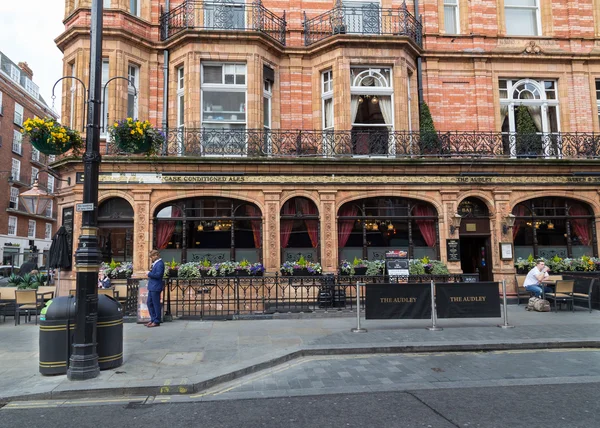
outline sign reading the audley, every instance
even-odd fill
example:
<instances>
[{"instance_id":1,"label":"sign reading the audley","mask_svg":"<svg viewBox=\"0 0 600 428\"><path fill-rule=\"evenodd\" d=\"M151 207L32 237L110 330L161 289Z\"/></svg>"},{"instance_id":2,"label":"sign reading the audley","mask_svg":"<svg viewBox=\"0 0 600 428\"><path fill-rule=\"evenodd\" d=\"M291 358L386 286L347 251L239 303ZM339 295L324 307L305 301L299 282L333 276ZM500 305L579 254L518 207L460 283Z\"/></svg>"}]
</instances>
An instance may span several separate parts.
<instances>
[{"instance_id":1,"label":"sign reading the audley","mask_svg":"<svg viewBox=\"0 0 600 428\"><path fill-rule=\"evenodd\" d=\"M415 283L393 284L367 284L366 288L365 319L427 319L431 317L431 288L429 283Z\"/></svg>"},{"instance_id":2,"label":"sign reading the audley","mask_svg":"<svg viewBox=\"0 0 600 428\"><path fill-rule=\"evenodd\" d=\"M594 186L600 184L600 176L544 175L521 175L469 176L447 175L332 175L325 174L305 175L259 175L228 173L221 174L191 173L153 173L105 172L99 174L99 183L104 184L240 184L306 184L329 185L358 184L389 185L397 184L421 186L425 184L448 185L463 184L494 185L521 185L526 186L539 185L589 185ZM77 184L83 183L84 173L79 172L75 175Z\"/></svg>"}]
</instances>

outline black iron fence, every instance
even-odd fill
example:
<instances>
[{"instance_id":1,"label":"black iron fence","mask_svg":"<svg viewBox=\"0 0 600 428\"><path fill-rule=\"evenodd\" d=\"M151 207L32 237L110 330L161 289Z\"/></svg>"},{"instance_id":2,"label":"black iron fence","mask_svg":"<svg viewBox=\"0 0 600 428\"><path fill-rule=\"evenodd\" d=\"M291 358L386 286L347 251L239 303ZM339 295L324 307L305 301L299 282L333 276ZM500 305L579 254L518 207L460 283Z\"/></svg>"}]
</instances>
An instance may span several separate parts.
<instances>
[{"instance_id":1,"label":"black iron fence","mask_svg":"<svg viewBox=\"0 0 600 428\"><path fill-rule=\"evenodd\" d=\"M236 316L261 315L294 312L312 312L318 310L352 310L356 308L356 282L372 283L392 281L428 282L432 280L440 282L463 282L463 275L416 275L408 277L358 276L327 275L302 277L292 276L246 277L225 277L190 279L172 278L168 280L164 299L166 316L203 319L221 318L226 319ZM360 303L364 306L364 289L361 288Z\"/></svg>"},{"instance_id":2,"label":"black iron fence","mask_svg":"<svg viewBox=\"0 0 600 428\"><path fill-rule=\"evenodd\" d=\"M191 156L306 157L338 158L351 157L416 158L531 158L565 159L582 158L596 159L600 157L600 133L540 133L532 135L497 132L432 132L428 133L401 131L325 131L244 129L240 130L200 128L170 129L164 130L165 140L159 156ZM106 147L106 154L120 154L118 147L109 141Z\"/></svg>"},{"instance_id":3,"label":"black iron fence","mask_svg":"<svg viewBox=\"0 0 600 428\"><path fill-rule=\"evenodd\" d=\"M166 40L182 31L189 29L216 31L258 31L268 36L282 45L286 44L286 28L285 11L282 18L267 9L259 2L248 4L243 2L229 1L225 2L217 1L188 0L167 12L161 14L160 23L161 40Z\"/></svg>"},{"instance_id":4,"label":"black iron fence","mask_svg":"<svg viewBox=\"0 0 600 428\"><path fill-rule=\"evenodd\" d=\"M385 9L374 3L368 3L355 6L349 5L342 5L311 19L307 19L305 13L304 28L305 45L308 46L332 36L340 34L382 35L405 36L414 41L417 45L422 46L422 25L414 16L409 13L405 3L401 7L394 9Z\"/></svg>"}]
</instances>

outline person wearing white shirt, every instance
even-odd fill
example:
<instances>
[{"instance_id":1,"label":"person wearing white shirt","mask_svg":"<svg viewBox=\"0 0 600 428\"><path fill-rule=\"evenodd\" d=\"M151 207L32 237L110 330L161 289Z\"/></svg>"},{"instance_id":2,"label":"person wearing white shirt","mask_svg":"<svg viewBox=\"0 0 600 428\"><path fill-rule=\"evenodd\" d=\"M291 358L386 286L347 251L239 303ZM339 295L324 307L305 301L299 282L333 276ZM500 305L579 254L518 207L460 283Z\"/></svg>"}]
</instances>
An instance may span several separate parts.
<instances>
[{"instance_id":1,"label":"person wearing white shirt","mask_svg":"<svg viewBox=\"0 0 600 428\"><path fill-rule=\"evenodd\" d=\"M548 273L550 269L546 266L544 261L540 259L537 263L528 273L523 284L525 289L530 292L534 293L536 297L542 297L542 289L545 293L554 291L549 287L543 286L542 281L550 275Z\"/></svg>"}]
</instances>

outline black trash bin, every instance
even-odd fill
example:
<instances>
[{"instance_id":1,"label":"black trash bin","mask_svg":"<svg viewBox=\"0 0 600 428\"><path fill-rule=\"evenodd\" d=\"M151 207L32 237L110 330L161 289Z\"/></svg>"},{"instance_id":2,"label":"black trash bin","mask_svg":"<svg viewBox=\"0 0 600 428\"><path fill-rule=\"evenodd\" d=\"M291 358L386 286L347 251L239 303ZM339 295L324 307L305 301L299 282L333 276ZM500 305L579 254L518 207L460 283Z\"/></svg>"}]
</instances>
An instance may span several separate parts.
<instances>
[{"instance_id":1,"label":"black trash bin","mask_svg":"<svg viewBox=\"0 0 600 428\"><path fill-rule=\"evenodd\" d=\"M76 301L75 296L64 296L55 298L47 302L45 307L41 311L40 315L39 352L39 370L42 375L51 375L66 374L71 351L71 347L75 325Z\"/></svg>"},{"instance_id":2,"label":"black trash bin","mask_svg":"<svg viewBox=\"0 0 600 428\"><path fill-rule=\"evenodd\" d=\"M123 361L123 311L120 303L110 296L104 295L98 295L98 302L97 341L97 349L99 365L100 370L104 370L118 367L122 365Z\"/></svg>"}]
</instances>

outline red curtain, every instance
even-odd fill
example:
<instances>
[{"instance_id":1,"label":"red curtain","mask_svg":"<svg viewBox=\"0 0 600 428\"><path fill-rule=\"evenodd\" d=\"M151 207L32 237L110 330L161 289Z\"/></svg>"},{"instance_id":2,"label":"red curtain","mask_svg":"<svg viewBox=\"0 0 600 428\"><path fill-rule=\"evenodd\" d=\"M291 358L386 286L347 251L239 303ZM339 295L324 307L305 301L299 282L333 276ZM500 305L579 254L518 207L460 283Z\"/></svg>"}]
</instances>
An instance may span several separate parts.
<instances>
[{"instance_id":1,"label":"red curtain","mask_svg":"<svg viewBox=\"0 0 600 428\"><path fill-rule=\"evenodd\" d=\"M313 248L316 248L318 245L318 241L319 219L306 219L305 223L311 242ZM316 216L318 213L317 207L313 202L306 199L301 198L297 200L300 209L302 213L306 216Z\"/></svg>"},{"instance_id":2,"label":"red curtain","mask_svg":"<svg viewBox=\"0 0 600 428\"><path fill-rule=\"evenodd\" d=\"M338 247L345 247L355 223L356 219L343 219L338 221ZM353 216L357 216L357 206L353 205L346 205L340 210L339 215L340 217Z\"/></svg>"},{"instance_id":3,"label":"red curtain","mask_svg":"<svg viewBox=\"0 0 600 428\"><path fill-rule=\"evenodd\" d=\"M514 214L517 218L513 226L512 233L513 241L514 241L517 235L520 228L521 227L525 224L526 220L526 219L519 218L517 217L522 217L526 215L527 211L526 207L525 206L521 204L522 205L517 205Z\"/></svg>"},{"instance_id":4,"label":"red curtain","mask_svg":"<svg viewBox=\"0 0 600 428\"><path fill-rule=\"evenodd\" d=\"M255 248L261 248L262 239L261 232L261 220L257 219L254 219L250 221L253 234ZM250 205L246 205L246 215L253 217L260 217L261 215L260 210L255 207Z\"/></svg>"},{"instance_id":5,"label":"red curtain","mask_svg":"<svg viewBox=\"0 0 600 428\"><path fill-rule=\"evenodd\" d=\"M294 220L292 219L282 219L280 226L280 242L281 248L287 248L293 226ZM282 215L295 215L296 211L295 206L293 199L287 201L283 206Z\"/></svg>"},{"instance_id":6,"label":"red curtain","mask_svg":"<svg viewBox=\"0 0 600 428\"><path fill-rule=\"evenodd\" d=\"M580 242L585 246L587 246L590 244L590 240L588 224L588 219L583 219L572 219L570 220L573 227L575 233L579 238ZM579 205L573 205L568 212L572 216L582 216L589 215L589 213L583 206Z\"/></svg>"},{"instance_id":7,"label":"red curtain","mask_svg":"<svg viewBox=\"0 0 600 428\"><path fill-rule=\"evenodd\" d=\"M434 219L415 219L415 223L416 223L428 247L434 247L436 243L436 236L435 223ZM417 205L414 209L414 217L435 216L435 212L431 207L423 205Z\"/></svg>"},{"instance_id":8,"label":"red curtain","mask_svg":"<svg viewBox=\"0 0 600 428\"><path fill-rule=\"evenodd\" d=\"M157 249L165 249L170 241L174 231L176 222L174 221L158 221L157 228ZM172 211L171 217L181 217L181 213L179 209L173 206Z\"/></svg>"}]
</instances>

